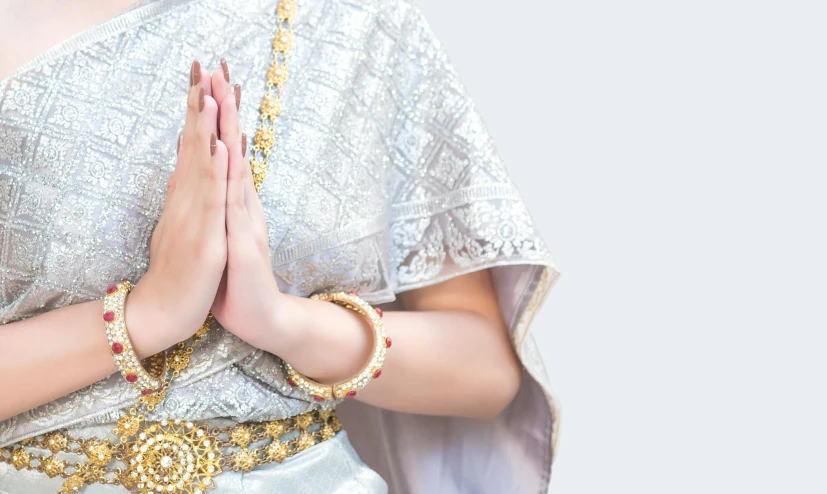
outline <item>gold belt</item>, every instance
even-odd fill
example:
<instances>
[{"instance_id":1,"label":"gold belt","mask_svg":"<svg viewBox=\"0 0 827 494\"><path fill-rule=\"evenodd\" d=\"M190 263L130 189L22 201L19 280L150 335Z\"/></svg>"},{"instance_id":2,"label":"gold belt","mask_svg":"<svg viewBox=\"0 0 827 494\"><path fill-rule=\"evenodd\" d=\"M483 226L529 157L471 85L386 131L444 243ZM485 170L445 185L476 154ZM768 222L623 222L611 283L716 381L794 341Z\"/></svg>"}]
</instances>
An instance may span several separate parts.
<instances>
[{"instance_id":1,"label":"gold belt","mask_svg":"<svg viewBox=\"0 0 827 494\"><path fill-rule=\"evenodd\" d=\"M200 494L216 486L213 478L223 470L248 471L257 466L272 462L280 462L323 441L333 438L342 427L332 409L308 412L288 419L257 423L242 423L229 428L219 429L181 420L167 420L146 424L146 428L131 442L113 443L107 439L72 437L61 431L26 439L14 445L0 449L0 462L9 463L19 470L26 469L44 473L51 478L58 476L67 478L58 494L79 493L84 485L95 483L122 485L131 491L144 494L155 493ZM74 462L64 460L65 454L87 459ZM39 447L52 453L46 456L30 450Z\"/></svg>"}]
</instances>

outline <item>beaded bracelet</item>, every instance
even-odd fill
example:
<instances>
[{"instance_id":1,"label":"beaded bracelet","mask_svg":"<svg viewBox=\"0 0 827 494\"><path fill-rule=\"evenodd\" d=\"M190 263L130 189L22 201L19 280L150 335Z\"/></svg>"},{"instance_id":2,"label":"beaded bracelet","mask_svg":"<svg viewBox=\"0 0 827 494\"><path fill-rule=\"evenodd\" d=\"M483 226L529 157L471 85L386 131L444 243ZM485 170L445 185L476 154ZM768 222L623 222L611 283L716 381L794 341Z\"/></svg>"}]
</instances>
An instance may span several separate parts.
<instances>
[{"instance_id":1,"label":"beaded bracelet","mask_svg":"<svg viewBox=\"0 0 827 494\"><path fill-rule=\"evenodd\" d=\"M117 366L123 377L144 395L150 395L163 388L167 365L167 357L165 351L152 356L147 359L147 366L149 370L145 369L134 350L129 337L125 321L125 303L128 293L133 289L133 285L127 280L123 280L113 285L110 285L107 289L103 304L103 319L111 353Z\"/></svg>"},{"instance_id":2,"label":"beaded bracelet","mask_svg":"<svg viewBox=\"0 0 827 494\"><path fill-rule=\"evenodd\" d=\"M288 376L287 381L291 386L296 387L310 394L316 402L333 399L351 398L368 385L372 380L380 377L387 349L391 347L392 341L385 333L382 320L383 312L379 309L371 306L354 292L337 292L333 293L312 294L311 299L332 302L361 314L371 324L374 337L373 344L373 349L369 362L363 370L351 379L332 385L321 384L306 377L299 373L289 364L284 364Z\"/></svg>"}]
</instances>

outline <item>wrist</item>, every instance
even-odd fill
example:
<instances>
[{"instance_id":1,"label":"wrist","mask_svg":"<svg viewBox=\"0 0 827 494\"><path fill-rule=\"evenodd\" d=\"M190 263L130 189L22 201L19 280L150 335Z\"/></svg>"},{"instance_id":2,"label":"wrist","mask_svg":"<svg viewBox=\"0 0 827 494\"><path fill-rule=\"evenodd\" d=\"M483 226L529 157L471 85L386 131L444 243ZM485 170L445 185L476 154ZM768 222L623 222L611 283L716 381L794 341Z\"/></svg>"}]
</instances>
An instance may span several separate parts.
<instances>
[{"instance_id":1,"label":"wrist","mask_svg":"<svg viewBox=\"0 0 827 494\"><path fill-rule=\"evenodd\" d=\"M171 315L160 301L155 291L148 289L143 277L135 286L126 298L124 310L125 321L130 340L140 358L145 358L160 352L191 335L180 334L182 325L175 323Z\"/></svg>"},{"instance_id":2,"label":"wrist","mask_svg":"<svg viewBox=\"0 0 827 494\"><path fill-rule=\"evenodd\" d=\"M275 298L276 302L271 304L264 330L260 332L260 341L252 342L253 345L283 358L288 357L301 347L306 336L309 318L304 298L286 294L280 293Z\"/></svg>"}]
</instances>

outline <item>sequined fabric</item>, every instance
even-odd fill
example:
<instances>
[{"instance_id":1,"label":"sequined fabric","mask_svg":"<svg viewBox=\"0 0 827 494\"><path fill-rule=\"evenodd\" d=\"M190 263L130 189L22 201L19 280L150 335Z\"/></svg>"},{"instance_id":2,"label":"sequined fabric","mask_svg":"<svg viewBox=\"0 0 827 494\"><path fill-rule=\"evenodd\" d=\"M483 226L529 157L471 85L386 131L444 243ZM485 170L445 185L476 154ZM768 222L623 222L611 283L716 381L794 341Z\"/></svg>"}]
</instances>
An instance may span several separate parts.
<instances>
[{"instance_id":1,"label":"sequined fabric","mask_svg":"<svg viewBox=\"0 0 827 494\"><path fill-rule=\"evenodd\" d=\"M479 269L492 268L500 304L527 372L518 398L498 420L482 425L470 420L403 415L349 403L350 413L363 419L344 422L361 456L390 482L392 492L539 492L547 489L556 416L544 369L528 330L531 317L559 275L472 102L419 10L406 1L300 0L290 71L269 172L260 193L267 219L274 272L283 291L300 296L323 290L356 290L372 303L392 303L396 294ZM155 0L142 4L59 45L0 82L0 319L9 323L56 308L101 297L109 282L125 277L136 280L147 270L150 235L164 205L166 181L173 170L177 135L183 124L189 64L194 57L213 67L221 55L228 59L233 80L244 87L241 115L248 136L254 129L270 56L275 0ZM276 420L312 409L316 403L287 385L276 357L251 347L216 325L193 355L193 360L150 419L181 417L198 420L220 417L243 421ZM111 423L122 408L134 402L134 391L116 375L69 395L0 423L0 446L58 428ZM486 476L492 480L468 491L468 486Z\"/></svg>"}]
</instances>

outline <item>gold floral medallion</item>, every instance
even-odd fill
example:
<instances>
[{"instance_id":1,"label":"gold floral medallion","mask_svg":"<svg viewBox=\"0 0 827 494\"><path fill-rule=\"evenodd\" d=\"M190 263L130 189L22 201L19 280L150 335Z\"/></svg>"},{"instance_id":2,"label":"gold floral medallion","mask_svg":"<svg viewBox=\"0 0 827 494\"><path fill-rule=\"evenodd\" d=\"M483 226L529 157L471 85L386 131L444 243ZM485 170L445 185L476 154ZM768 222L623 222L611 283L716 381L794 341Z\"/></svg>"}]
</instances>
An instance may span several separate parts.
<instances>
[{"instance_id":1,"label":"gold floral medallion","mask_svg":"<svg viewBox=\"0 0 827 494\"><path fill-rule=\"evenodd\" d=\"M177 420L156 423L141 431L134 442L128 443L125 461L127 465L123 481L127 487L142 494L159 493L194 494L203 494L209 489L214 487L213 477L221 472L221 448L215 435L206 427L183 421Z\"/></svg>"}]
</instances>

